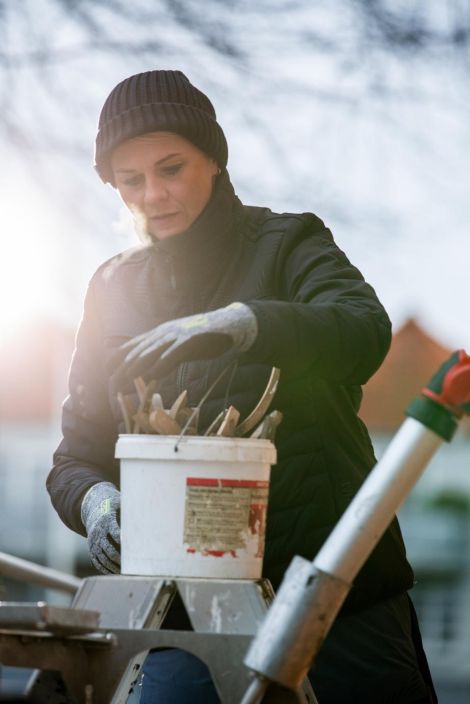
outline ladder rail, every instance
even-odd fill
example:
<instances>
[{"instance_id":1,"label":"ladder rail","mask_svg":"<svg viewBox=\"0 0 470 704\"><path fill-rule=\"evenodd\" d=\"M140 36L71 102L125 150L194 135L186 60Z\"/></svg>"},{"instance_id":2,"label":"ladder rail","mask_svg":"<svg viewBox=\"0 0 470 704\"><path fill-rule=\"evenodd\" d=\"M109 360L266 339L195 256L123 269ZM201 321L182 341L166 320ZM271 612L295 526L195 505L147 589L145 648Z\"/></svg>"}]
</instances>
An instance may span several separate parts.
<instances>
[{"instance_id":1,"label":"ladder rail","mask_svg":"<svg viewBox=\"0 0 470 704\"><path fill-rule=\"evenodd\" d=\"M66 592L74 595L82 584L83 580L74 576L58 570L40 565L31 561L2 552L0 552L0 574L9 577L19 580Z\"/></svg>"}]
</instances>

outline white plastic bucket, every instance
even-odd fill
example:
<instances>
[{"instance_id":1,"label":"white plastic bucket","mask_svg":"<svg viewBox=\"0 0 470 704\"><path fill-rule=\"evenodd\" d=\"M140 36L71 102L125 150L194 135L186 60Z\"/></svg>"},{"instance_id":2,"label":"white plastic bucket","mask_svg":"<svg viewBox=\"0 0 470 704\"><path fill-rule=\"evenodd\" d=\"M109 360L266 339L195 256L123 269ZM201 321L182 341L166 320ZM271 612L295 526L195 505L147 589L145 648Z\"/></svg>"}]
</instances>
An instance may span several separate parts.
<instances>
[{"instance_id":1,"label":"white plastic bucket","mask_svg":"<svg viewBox=\"0 0 470 704\"><path fill-rule=\"evenodd\" d=\"M216 437L183 437L175 448L178 437L169 436L128 434L120 435L116 447L116 456L121 462L121 569L123 574L182 577L258 579L261 575L264 546L270 467L276 460L275 446L268 440Z\"/></svg>"}]
</instances>

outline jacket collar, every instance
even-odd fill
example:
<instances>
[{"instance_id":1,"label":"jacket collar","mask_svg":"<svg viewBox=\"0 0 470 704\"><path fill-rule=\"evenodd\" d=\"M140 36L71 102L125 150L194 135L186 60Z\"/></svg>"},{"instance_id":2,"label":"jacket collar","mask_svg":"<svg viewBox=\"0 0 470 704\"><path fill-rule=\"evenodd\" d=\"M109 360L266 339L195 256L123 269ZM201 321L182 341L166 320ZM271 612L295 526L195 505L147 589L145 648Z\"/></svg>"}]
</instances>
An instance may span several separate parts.
<instances>
[{"instance_id":1,"label":"jacket collar","mask_svg":"<svg viewBox=\"0 0 470 704\"><path fill-rule=\"evenodd\" d=\"M209 202L197 220L185 231L162 240L154 240L152 247L159 261L170 262L178 279L182 274L188 281L201 280L205 283L204 277L223 270L224 264L234 253L243 218L243 206L235 193L227 171L224 171L217 179Z\"/></svg>"}]
</instances>

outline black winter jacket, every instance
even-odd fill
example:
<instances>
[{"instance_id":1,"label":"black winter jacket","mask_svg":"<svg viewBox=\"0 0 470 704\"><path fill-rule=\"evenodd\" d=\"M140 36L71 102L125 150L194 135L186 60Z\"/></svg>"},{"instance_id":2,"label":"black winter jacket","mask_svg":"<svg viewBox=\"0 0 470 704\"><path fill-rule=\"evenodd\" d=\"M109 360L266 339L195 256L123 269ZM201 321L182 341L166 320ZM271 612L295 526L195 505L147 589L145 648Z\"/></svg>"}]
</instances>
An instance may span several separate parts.
<instances>
[{"instance_id":1,"label":"black winter jacket","mask_svg":"<svg viewBox=\"0 0 470 704\"><path fill-rule=\"evenodd\" d=\"M132 392L132 387L117 389L114 371L122 342L165 321L241 301L249 305L257 317L259 332L254 347L241 356L229 392L229 401L246 416L259 399L273 365L281 368L281 379L273 406L285 415L277 436L278 463L272 472L264 566L264 572L276 588L294 553L312 559L375 462L367 430L357 415L361 399L361 386L381 364L390 344L390 322L374 291L334 243L331 233L314 214L278 215L267 209L241 206L227 179L220 182L208 207L188 232L120 254L101 266L90 281L70 373L70 393L63 406L63 439L56 452L47 484L54 507L69 528L84 535L79 506L88 487L104 479L119 485L119 473L114 448L118 432L123 431L116 395L117 391ZM396 520L362 569L344 608L359 609L411 587L413 578L406 554ZM160 381L159 390L167 407L183 389L188 389L190 404L195 404L218 374L233 360L230 352L217 360L186 363ZM226 402L226 383L223 379L203 408L202 425L208 425Z\"/></svg>"}]
</instances>

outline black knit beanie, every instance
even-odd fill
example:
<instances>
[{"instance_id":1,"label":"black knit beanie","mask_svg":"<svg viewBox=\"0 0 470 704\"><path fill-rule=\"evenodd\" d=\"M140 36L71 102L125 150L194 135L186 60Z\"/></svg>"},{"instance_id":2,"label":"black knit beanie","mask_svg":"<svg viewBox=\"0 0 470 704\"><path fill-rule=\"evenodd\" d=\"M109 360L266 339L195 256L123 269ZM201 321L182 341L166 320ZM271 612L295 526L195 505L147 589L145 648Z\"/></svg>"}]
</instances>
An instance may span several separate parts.
<instances>
[{"instance_id":1,"label":"black knit beanie","mask_svg":"<svg viewBox=\"0 0 470 704\"><path fill-rule=\"evenodd\" d=\"M105 102L100 115L95 156L95 167L102 180L114 184L114 179L110 163L111 151L123 141L142 134L155 131L167 131L176 133L184 137L214 159L222 170L227 166L228 150L224 133L217 122L214 108L208 97L193 85L182 72L170 70L154 70L131 76L119 83L111 92Z\"/></svg>"}]
</instances>

